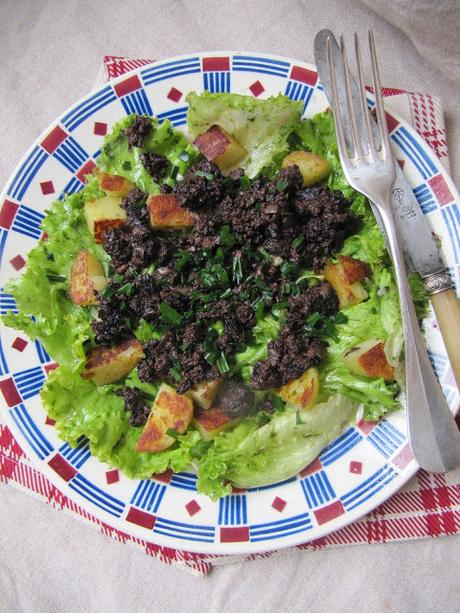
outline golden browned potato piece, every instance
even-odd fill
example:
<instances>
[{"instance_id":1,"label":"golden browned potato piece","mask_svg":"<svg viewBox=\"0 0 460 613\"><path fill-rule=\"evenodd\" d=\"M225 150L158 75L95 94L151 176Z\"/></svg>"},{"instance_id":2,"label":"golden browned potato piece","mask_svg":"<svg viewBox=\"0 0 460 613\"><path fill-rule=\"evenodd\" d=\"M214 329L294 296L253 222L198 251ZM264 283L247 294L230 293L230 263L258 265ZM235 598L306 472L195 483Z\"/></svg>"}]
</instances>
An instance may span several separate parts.
<instances>
[{"instance_id":1,"label":"golden browned potato piece","mask_svg":"<svg viewBox=\"0 0 460 613\"><path fill-rule=\"evenodd\" d=\"M117 175L112 175L102 171L98 170L94 173L98 180L100 188L106 192L110 196L114 196L123 198L131 190L135 188L135 184L127 179Z\"/></svg>"},{"instance_id":2,"label":"golden browned potato piece","mask_svg":"<svg viewBox=\"0 0 460 613\"><path fill-rule=\"evenodd\" d=\"M240 422L243 418L231 418L225 414L223 410L218 407L214 407L209 409L196 411L193 421L193 424L200 433L203 439L209 440L218 434L231 428Z\"/></svg>"},{"instance_id":3,"label":"golden browned potato piece","mask_svg":"<svg viewBox=\"0 0 460 613\"><path fill-rule=\"evenodd\" d=\"M375 378L383 378L387 380L394 380L395 376L395 371L388 361L385 352L385 341L378 339L370 339L347 351L343 358L345 365L353 372L357 374Z\"/></svg>"},{"instance_id":4,"label":"golden browned potato piece","mask_svg":"<svg viewBox=\"0 0 460 613\"><path fill-rule=\"evenodd\" d=\"M324 272L324 277L333 287L339 297L340 308L344 308L351 305L359 303L367 299L368 295L366 290L362 285L361 280L370 274L369 269L366 264L358 260L348 257L340 256L339 261L335 264L330 262L325 265Z\"/></svg>"},{"instance_id":5,"label":"golden browned potato piece","mask_svg":"<svg viewBox=\"0 0 460 613\"><path fill-rule=\"evenodd\" d=\"M319 373L316 367L310 368L298 378L291 381L278 389L276 393L284 400L294 404L303 409L309 409L315 404L318 394L320 385L319 380Z\"/></svg>"},{"instance_id":6,"label":"golden browned potato piece","mask_svg":"<svg viewBox=\"0 0 460 613\"><path fill-rule=\"evenodd\" d=\"M72 301L78 305L92 305L97 304L96 293L102 290L107 284L101 265L96 257L91 253L86 250L82 250L76 257L71 268L69 293Z\"/></svg>"},{"instance_id":7,"label":"golden browned potato piece","mask_svg":"<svg viewBox=\"0 0 460 613\"><path fill-rule=\"evenodd\" d=\"M303 179L302 187L308 187L328 177L330 171L329 162L314 153L305 151L294 151L285 156L282 163L282 168L285 168L291 165L297 165L299 169Z\"/></svg>"},{"instance_id":8,"label":"golden browned potato piece","mask_svg":"<svg viewBox=\"0 0 460 613\"><path fill-rule=\"evenodd\" d=\"M170 386L166 384L162 384L159 389L147 422L139 439L136 446L136 451L141 452L159 452L164 450L171 446L176 440L167 434L167 430L170 429L178 433L184 433L187 429L193 417L193 403L191 399L184 395L180 395Z\"/></svg>"},{"instance_id":9,"label":"golden browned potato piece","mask_svg":"<svg viewBox=\"0 0 460 613\"><path fill-rule=\"evenodd\" d=\"M157 195L150 195L147 201L147 205L150 215L150 221L152 228L157 229L166 229L164 228L179 229L191 226L195 222L196 216L191 212L180 206L175 196L170 194L159 194Z\"/></svg>"},{"instance_id":10,"label":"golden browned potato piece","mask_svg":"<svg viewBox=\"0 0 460 613\"><path fill-rule=\"evenodd\" d=\"M96 243L102 243L104 239L104 235L108 230L126 223L127 218L126 213L121 206L121 198L113 196L106 196L95 200L86 202L84 206L84 216L87 223L88 227L94 238Z\"/></svg>"},{"instance_id":11,"label":"golden browned potato piece","mask_svg":"<svg viewBox=\"0 0 460 613\"><path fill-rule=\"evenodd\" d=\"M85 369L82 374L82 378L87 379L91 379L98 385L113 383L119 380L130 372L144 356L142 345L137 339L129 339L114 347L103 346L97 347L88 353Z\"/></svg>"},{"instance_id":12,"label":"golden browned potato piece","mask_svg":"<svg viewBox=\"0 0 460 613\"><path fill-rule=\"evenodd\" d=\"M222 171L227 171L236 166L246 157L247 153L245 149L229 134L224 129L217 125L213 125L207 131L200 135L195 139L194 144L207 159L217 164Z\"/></svg>"},{"instance_id":13,"label":"golden browned potato piece","mask_svg":"<svg viewBox=\"0 0 460 613\"><path fill-rule=\"evenodd\" d=\"M209 409L222 384L223 379L217 379L217 380L206 382L202 382L197 384L186 393L197 405L203 409Z\"/></svg>"}]
</instances>

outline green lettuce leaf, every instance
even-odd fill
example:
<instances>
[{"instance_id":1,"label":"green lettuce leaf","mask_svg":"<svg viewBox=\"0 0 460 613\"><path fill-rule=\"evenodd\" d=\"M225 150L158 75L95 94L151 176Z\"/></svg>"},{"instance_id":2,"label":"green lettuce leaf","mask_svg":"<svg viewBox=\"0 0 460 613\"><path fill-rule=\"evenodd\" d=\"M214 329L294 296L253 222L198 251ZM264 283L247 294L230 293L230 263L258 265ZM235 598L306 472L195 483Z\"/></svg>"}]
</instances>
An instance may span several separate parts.
<instances>
[{"instance_id":1,"label":"green lettuce leaf","mask_svg":"<svg viewBox=\"0 0 460 613\"><path fill-rule=\"evenodd\" d=\"M128 141L125 131L133 122L136 116L130 115L116 123L110 134L105 139L98 165L101 169L109 173L122 176L134 182L138 188L147 193L159 193L159 186L145 169L141 160L142 153L151 152L165 156L177 170L177 178L184 174L188 168L198 155L196 149L190 145L182 133L174 129L168 119L160 123L157 118L151 118L152 130L146 139L143 147L135 147L129 148Z\"/></svg>"},{"instance_id":2,"label":"green lettuce leaf","mask_svg":"<svg viewBox=\"0 0 460 613\"><path fill-rule=\"evenodd\" d=\"M190 450L201 438L198 432L190 431L179 437L173 447L160 453L140 453L134 450L143 428L129 425L128 415L123 408L123 399L116 394L117 385L96 386L93 382L84 380L69 369L61 366L50 374L42 391L42 401L50 417L56 421L56 428L60 436L74 446L78 444L80 436L88 437L92 454L102 461L120 468L130 478L148 478L154 473L161 473L170 467L175 471L185 470L190 464L192 459ZM135 384L147 393L156 393L156 387L148 384L142 384L134 371L128 384Z\"/></svg>"},{"instance_id":3,"label":"green lettuce leaf","mask_svg":"<svg viewBox=\"0 0 460 613\"><path fill-rule=\"evenodd\" d=\"M198 467L198 483L199 489L215 499L229 491L229 486L223 485L222 480L228 480L238 487L257 487L285 480L296 474L313 460L327 444L336 438L351 419L357 406L351 399L341 395L337 395L326 402L318 404L309 410L297 411L291 409L279 414L275 414L269 423L258 428L253 420L246 420L231 432L219 435Z\"/></svg>"},{"instance_id":4,"label":"green lettuce leaf","mask_svg":"<svg viewBox=\"0 0 460 613\"><path fill-rule=\"evenodd\" d=\"M292 101L282 94L265 100L236 94L224 93L215 94L207 92L200 94L191 91L186 99L189 105L187 120L189 130L193 138L204 132L213 125L219 125L237 140L248 151L248 158L241 164L248 176L252 178L261 172L271 175L279 166L282 159L289 151L288 137L300 124L302 108L302 101Z\"/></svg>"},{"instance_id":5,"label":"green lettuce leaf","mask_svg":"<svg viewBox=\"0 0 460 613\"><path fill-rule=\"evenodd\" d=\"M94 253L105 267L108 259L101 246L95 244L83 216L83 208L85 201L101 194L93 178L82 191L67 197L62 201L56 200L44 219L41 227L48 235L47 239L40 241L34 249L29 253L25 270L21 277L7 284L6 290L14 296L19 310L19 314L7 313L2 319L4 324L13 328L22 330L32 339L39 338L46 350L55 360L76 370L83 364L85 356L83 345L86 341L93 339L91 324L92 317L90 308L84 308L74 305L68 295L68 278L73 259L79 251L86 249Z\"/></svg>"}]
</instances>

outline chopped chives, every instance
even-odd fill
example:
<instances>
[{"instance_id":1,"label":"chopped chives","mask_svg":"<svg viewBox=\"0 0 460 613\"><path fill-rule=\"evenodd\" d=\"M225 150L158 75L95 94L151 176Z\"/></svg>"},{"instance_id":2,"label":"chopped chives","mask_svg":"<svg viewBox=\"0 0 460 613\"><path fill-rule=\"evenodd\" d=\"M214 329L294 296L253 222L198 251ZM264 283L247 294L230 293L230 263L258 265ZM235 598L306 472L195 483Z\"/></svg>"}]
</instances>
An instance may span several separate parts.
<instances>
[{"instance_id":1,"label":"chopped chives","mask_svg":"<svg viewBox=\"0 0 460 613\"><path fill-rule=\"evenodd\" d=\"M171 428L167 428L166 433L169 436L175 439L177 439L180 434L178 432Z\"/></svg>"},{"instance_id":2,"label":"chopped chives","mask_svg":"<svg viewBox=\"0 0 460 613\"><path fill-rule=\"evenodd\" d=\"M229 372L230 368L225 355L222 351L216 361L217 366L221 374L224 374Z\"/></svg>"},{"instance_id":3,"label":"chopped chives","mask_svg":"<svg viewBox=\"0 0 460 613\"><path fill-rule=\"evenodd\" d=\"M168 323L174 326L179 326L182 320L182 315L175 309L165 302L161 302L159 306L159 310L164 320Z\"/></svg>"}]
</instances>

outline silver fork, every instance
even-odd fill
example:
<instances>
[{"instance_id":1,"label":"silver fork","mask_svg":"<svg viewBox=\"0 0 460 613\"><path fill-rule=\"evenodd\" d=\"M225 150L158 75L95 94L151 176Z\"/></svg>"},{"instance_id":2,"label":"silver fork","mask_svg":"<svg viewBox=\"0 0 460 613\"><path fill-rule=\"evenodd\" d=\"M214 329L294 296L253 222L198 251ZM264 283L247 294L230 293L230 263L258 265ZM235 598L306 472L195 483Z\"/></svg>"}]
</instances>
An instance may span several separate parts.
<instances>
[{"instance_id":1,"label":"silver fork","mask_svg":"<svg viewBox=\"0 0 460 613\"><path fill-rule=\"evenodd\" d=\"M431 366L417 319L409 287L402 250L395 226L390 199L395 176L395 168L391 150L382 97L373 31L369 30L369 41L378 124L380 133L379 138L374 138L368 111L364 81L362 57L358 38L355 33L355 48L359 79L361 119L364 119L365 131L359 130L357 110L353 102L350 81L350 75L345 47L341 40L341 51L346 93L345 99L339 97L336 70L333 55L331 39L327 40L328 63L331 84L332 106L340 158L344 173L350 185L372 201L384 227L389 251L392 258L399 296L405 345L406 408L409 439L415 459L422 468L436 472L446 472L460 466L460 434L442 391Z\"/></svg>"}]
</instances>

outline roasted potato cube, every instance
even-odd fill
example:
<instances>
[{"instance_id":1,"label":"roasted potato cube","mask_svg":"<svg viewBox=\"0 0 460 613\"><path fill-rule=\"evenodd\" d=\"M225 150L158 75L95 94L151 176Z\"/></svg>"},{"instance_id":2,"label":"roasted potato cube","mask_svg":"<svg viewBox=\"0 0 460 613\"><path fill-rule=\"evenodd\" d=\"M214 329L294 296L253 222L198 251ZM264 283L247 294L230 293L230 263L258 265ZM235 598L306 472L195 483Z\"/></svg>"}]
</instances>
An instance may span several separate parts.
<instances>
[{"instance_id":1,"label":"roasted potato cube","mask_svg":"<svg viewBox=\"0 0 460 613\"><path fill-rule=\"evenodd\" d=\"M112 175L102 171L98 170L94 173L98 180L100 188L106 192L110 196L120 197L122 198L126 196L129 191L135 188L135 184L122 176Z\"/></svg>"},{"instance_id":2,"label":"roasted potato cube","mask_svg":"<svg viewBox=\"0 0 460 613\"><path fill-rule=\"evenodd\" d=\"M362 279L369 274L369 270L366 264L358 260L348 257L340 256L337 264L327 263L324 269L324 277L333 287L339 297L340 308L344 308L351 305L359 303L367 299L368 295L366 290L361 283Z\"/></svg>"},{"instance_id":3,"label":"roasted potato cube","mask_svg":"<svg viewBox=\"0 0 460 613\"><path fill-rule=\"evenodd\" d=\"M200 135L195 139L194 144L207 159L217 164L222 171L227 171L236 166L246 157L247 153L245 149L229 134L224 129L217 125L213 125L207 131Z\"/></svg>"},{"instance_id":4,"label":"roasted potato cube","mask_svg":"<svg viewBox=\"0 0 460 613\"><path fill-rule=\"evenodd\" d=\"M197 384L186 393L195 403L197 405L203 409L209 409L222 384L223 379L217 379L217 380L206 382L202 382Z\"/></svg>"},{"instance_id":5,"label":"roasted potato cube","mask_svg":"<svg viewBox=\"0 0 460 613\"><path fill-rule=\"evenodd\" d=\"M362 280L370 275L370 270L369 266L365 263L357 259L347 256L339 256L338 260L342 267L343 273L346 280L349 284L352 284Z\"/></svg>"},{"instance_id":6,"label":"roasted potato cube","mask_svg":"<svg viewBox=\"0 0 460 613\"><path fill-rule=\"evenodd\" d=\"M385 351L385 341L377 339L370 339L365 341L358 346L352 348L343 355L343 360L346 366L353 372L357 374L375 378L383 378L387 380L393 380L395 377L395 370L389 363Z\"/></svg>"},{"instance_id":7,"label":"roasted potato cube","mask_svg":"<svg viewBox=\"0 0 460 613\"><path fill-rule=\"evenodd\" d=\"M150 195L147 201L147 205L150 213L150 221L152 228L157 229L174 228L179 229L191 226L195 222L196 216L191 212L180 206L175 196L170 194L159 194L157 195Z\"/></svg>"},{"instance_id":8,"label":"roasted potato cube","mask_svg":"<svg viewBox=\"0 0 460 613\"><path fill-rule=\"evenodd\" d=\"M282 162L282 168L285 168L291 165L297 165L299 169L303 179L302 187L308 187L328 177L330 171L329 162L314 153L305 151L294 151L285 156Z\"/></svg>"},{"instance_id":9,"label":"roasted potato cube","mask_svg":"<svg viewBox=\"0 0 460 613\"><path fill-rule=\"evenodd\" d=\"M136 446L136 451L141 452L159 452L164 450L171 446L176 440L167 434L167 430L170 429L178 433L184 433L187 429L193 417L193 403L191 399L184 395L180 395L170 386L166 384L162 384L159 389L147 422L139 439Z\"/></svg>"},{"instance_id":10,"label":"roasted potato cube","mask_svg":"<svg viewBox=\"0 0 460 613\"><path fill-rule=\"evenodd\" d=\"M84 214L88 227L94 238L96 243L102 243L104 239L104 234L110 229L122 225L126 222L127 218L126 212L121 208L121 197L106 196L95 200L86 202L84 208Z\"/></svg>"},{"instance_id":11,"label":"roasted potato cube","mask_svg":"<svg viewBox=\"0 0 460 613\"><path fill-rule=\"evenodd\" d=\"M92 305L97 304L96 293L102 290L107 284L101 265L96 257L85 249L76 256L71 269L69 294L74 304L81 305Z\"/></svg>"},{"instance_id":12,"label":"roasted potato cube","mask_svg":"<svg viewBox=\"0 0 460 613\"><path fill-rule=\"evenodd\" d=\"M214 407L209 409L196 411L193 421L193 424L200 433L203 439L209 440L218 434L231 428L239 423L243 419L240 417L236 418L232 418L226 415L223 410L218 407Z\"/></svg>"},{"instance_id":13,"label":"roasted potato cube","mask_svg":"<svg viewBox=\"0 0 460 613\"><path fill-rule=\"evenodd\" d=\"M320 385L319 380L319 373L317 369L313 367L308 369L305 373L296 379L292 380L277 390L277 394L284 400L294 404L303 409L309 409L314 405L318 394Z\"/></svg>"},{"instance_id":14,"label":"roasted potato cube","mask_svg":"<svg viewBox=\"0 0 460 613\"><path fill-rule=\"evenodd\" d=\"M87 379L91 379L98 385L113 383L119 380L130 372L144 356L142 345L137 339L129 339L114 347L103 346L97 347L88 353L85 369L82 374L82 378Z\"/></svg>"}]
</instances>

